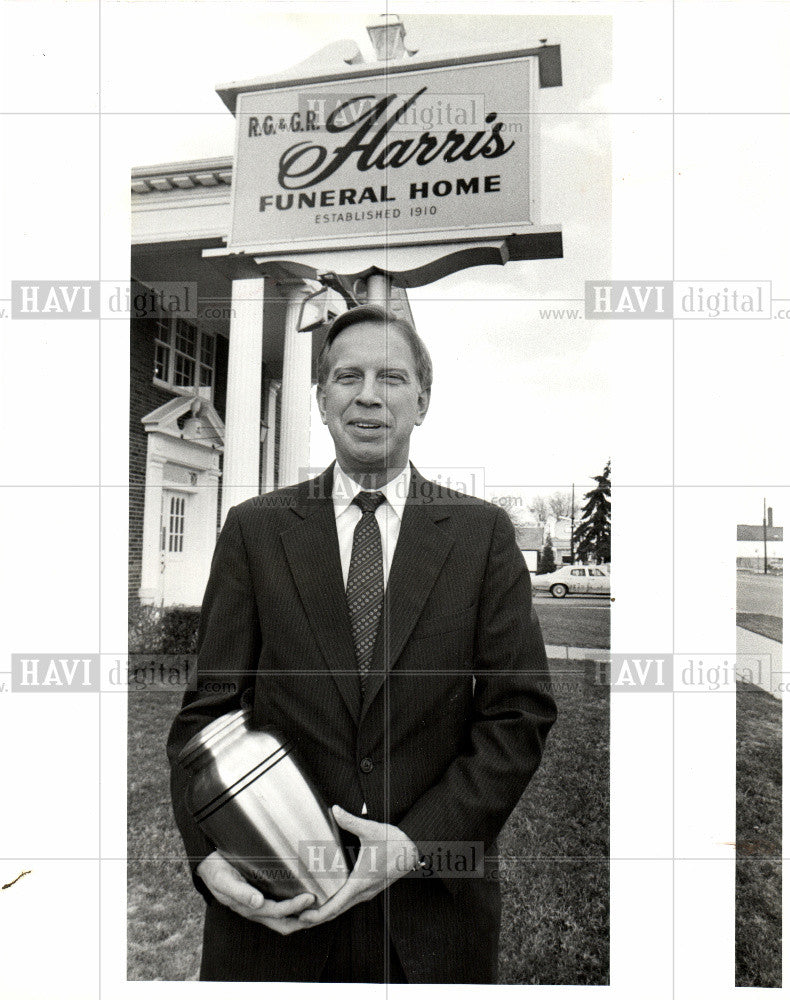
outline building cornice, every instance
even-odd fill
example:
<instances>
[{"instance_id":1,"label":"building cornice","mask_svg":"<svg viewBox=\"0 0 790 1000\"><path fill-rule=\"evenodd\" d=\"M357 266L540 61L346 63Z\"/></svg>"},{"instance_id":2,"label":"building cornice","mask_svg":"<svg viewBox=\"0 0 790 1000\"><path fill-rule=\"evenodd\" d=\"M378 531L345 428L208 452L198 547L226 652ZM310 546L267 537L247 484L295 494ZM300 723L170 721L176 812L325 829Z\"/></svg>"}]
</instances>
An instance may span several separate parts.
<instances>
[{"instance_id":1,"label":"building cornice","mask_svg":"<svg viewBox=\"0 0 790 1000\"><path fill-rule=\"evenodd\" d=\"M134 168L131 173L131 190L134 195L143 196L155 193L172 192L228 187L232 184L233 161L232 156L222 156L196 160L175 162Z\"/></svg>"}]
</instances>

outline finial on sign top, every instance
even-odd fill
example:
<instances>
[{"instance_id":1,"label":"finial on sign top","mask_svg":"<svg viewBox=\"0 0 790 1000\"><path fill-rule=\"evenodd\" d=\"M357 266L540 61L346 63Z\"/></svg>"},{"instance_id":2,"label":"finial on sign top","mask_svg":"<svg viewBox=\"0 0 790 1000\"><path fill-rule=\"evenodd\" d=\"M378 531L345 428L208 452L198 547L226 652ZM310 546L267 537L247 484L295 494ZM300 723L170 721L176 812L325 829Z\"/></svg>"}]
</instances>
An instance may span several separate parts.
<instances>
[{"instance_id":1,"label":"finial on sign top","mask_svg":"<svg viewBox=\"0 0 790 1000\"><path fill-rule=\"evenodd\" d=\"M397 20L368 26L367 30L373 46L377 61L386 61L403 59L405 55L414 56L418 50L408 50L405 46L405 27L396 13L384 13L379 16L385 18L393 17Z\"/></svg>"}]
</instances>

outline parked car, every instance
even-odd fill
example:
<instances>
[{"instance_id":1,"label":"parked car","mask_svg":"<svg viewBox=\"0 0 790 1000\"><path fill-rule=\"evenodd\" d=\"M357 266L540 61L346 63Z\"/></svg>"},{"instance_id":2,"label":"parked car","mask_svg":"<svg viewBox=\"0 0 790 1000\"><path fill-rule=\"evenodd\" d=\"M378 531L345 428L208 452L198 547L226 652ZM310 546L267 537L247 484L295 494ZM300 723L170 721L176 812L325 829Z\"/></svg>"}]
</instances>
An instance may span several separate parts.
<instances>
[{"instance_id":1,"label":"parked car","mask_svg":"<svg viewBox=\"0 0 790 1000\"><path fill-rule=\"evenodd\" d=\"M566 565L551 573L532 576L533 590L548 590L555 598L564 598L568 593L575 594L610 594L610 578L608 572L600 566L574 566Z\"/></svg>"}]
</instances>

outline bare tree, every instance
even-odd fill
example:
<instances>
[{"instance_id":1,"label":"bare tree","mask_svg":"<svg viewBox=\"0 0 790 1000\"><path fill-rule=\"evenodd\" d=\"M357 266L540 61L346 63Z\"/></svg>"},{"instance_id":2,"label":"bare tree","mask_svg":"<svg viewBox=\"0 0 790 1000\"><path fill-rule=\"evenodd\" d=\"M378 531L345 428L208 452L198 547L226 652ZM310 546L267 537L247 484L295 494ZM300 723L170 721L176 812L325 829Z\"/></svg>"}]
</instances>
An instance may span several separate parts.
<instances>
[{"instance_id":1,"label":"bare tree","mask_svg":"<svg viewBox=\"0 0 790 1000\"><path fill-rule=\"evenodd\" d=\"M519 508L515 503L506 503L499 500L499 504L508 516L517 532L527 521L527 518L523 509Z\"/></svg>"},{"instance_id":2,"label":"bare tree","mask_svg":"<svg viewBox=\"0 0 790 1000\"><path fill-rule=\"evenodd\" d=\"M541 528L544 528L552 515L552 511L548 500L542 496L535 496L528 505L527 509Z\"/></svg>"},{"instance_id":3,"label":"bare tree","mask_svg":"<svg viewBox=\"0 0 790 1000\"><path fill-rule=\"evenodd\" d=\"M552 516L556 519L564 517L578 516L581 508L578 502L574 503L573 493L571 491L557 490L548 499L548 505Z\"/></svg>"}]
</instances>

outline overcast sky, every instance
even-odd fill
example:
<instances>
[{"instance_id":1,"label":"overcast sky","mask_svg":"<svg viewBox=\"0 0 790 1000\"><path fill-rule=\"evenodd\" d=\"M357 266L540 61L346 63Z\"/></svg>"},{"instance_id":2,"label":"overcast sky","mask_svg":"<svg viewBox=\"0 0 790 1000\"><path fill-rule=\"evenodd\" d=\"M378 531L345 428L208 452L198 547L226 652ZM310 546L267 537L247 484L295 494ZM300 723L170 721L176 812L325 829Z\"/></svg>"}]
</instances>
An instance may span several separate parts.
<instances>
[{"instance_id":1,"label":"overcast sky","mask_svg":"<svg viewBox=\"0 0 790 1000\"><path fill-rule=\"evenodd\" d=\"M607 18L410 14L409 3L396 7L406 26L406 45L422 54L458 51L490 43L492 47L528 46L543 38L562 45L563 87L541 89L541 222L562 224L565 258L557 261L519 262L464 271L409 293L417 327L432 353L436 375L431 412L413 437L412 458L419 467L479 469L466 485L474 492L501 493L528 495L576 483L584 489L592 485L588 477L601 471L610 453L608 331L589 321L540 318L539 308L582 308L583 281L610 275L611 158L608 121L604 113L610 76L610 26ZM356 41L366 58L373 58L365 27L376 19L380 7L344 2L342 19L337 16L339 4L318 4L309 12L293 13L294 4L224 2L108 3L103 8L103 111L126 114L134 137L134 165L145 165L233 152L234 120L214 92L216 85L273 73L303 61L326 44L344 37ZM314 409L310 462L321 466L332 457L332 444Z\"/></svg>"}]
</instances>

